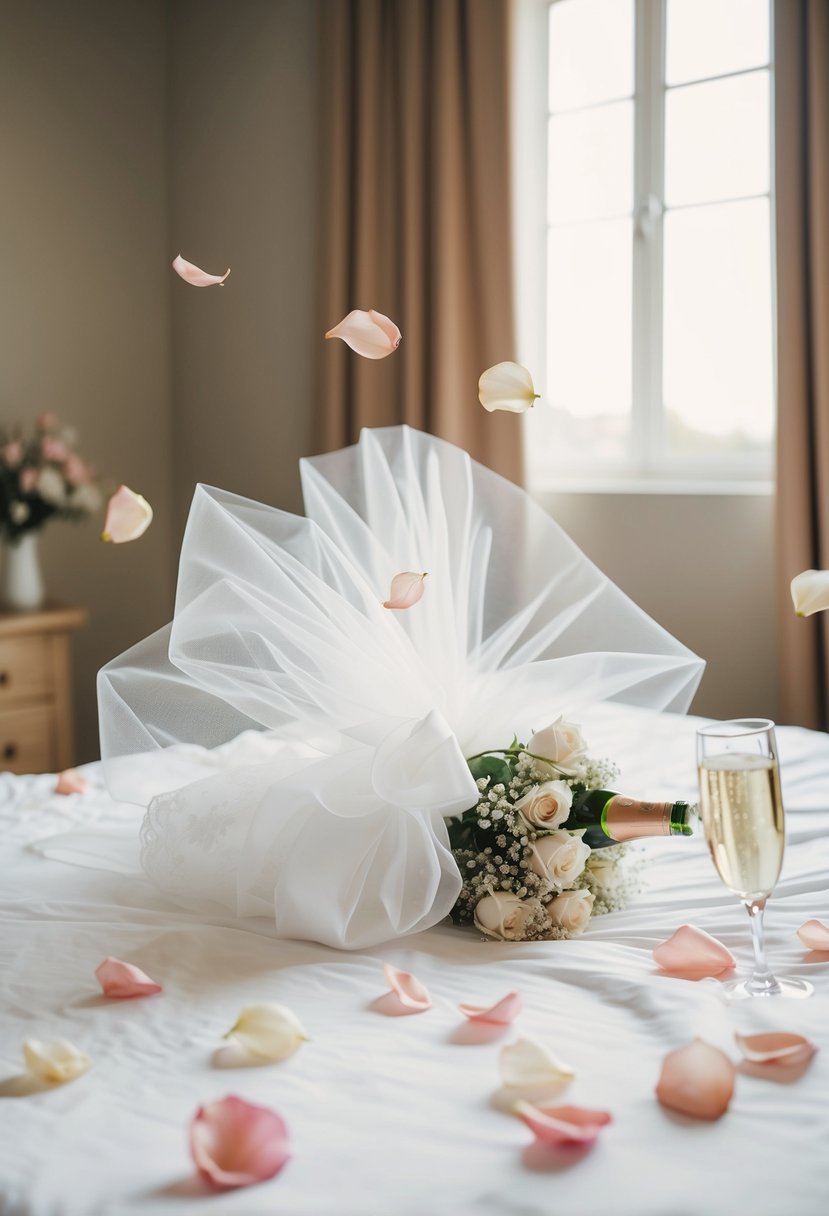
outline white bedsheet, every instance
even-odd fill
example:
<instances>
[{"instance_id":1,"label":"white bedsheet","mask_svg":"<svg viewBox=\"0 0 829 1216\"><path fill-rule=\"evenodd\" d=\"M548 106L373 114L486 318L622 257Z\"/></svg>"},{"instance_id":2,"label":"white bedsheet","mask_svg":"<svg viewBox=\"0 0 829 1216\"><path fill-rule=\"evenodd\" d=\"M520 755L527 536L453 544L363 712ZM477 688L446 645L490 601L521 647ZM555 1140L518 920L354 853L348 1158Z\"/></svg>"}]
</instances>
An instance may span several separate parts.
<instances>
[{"instance_id":1,"label":"white bedsheet","mask_svg":"<svg viewBox=\"0 0 829 1216\"><path fill-rule=\"evenodd\" d=\"M2 969L2 1036L0 1040L0 1211L6 1216L136 1216L194 1212L286 1216L641 1216L826 1216L829 1200L829 955L806 954L794 933L810 917L829 919L829 737L793 728L779 730L790 835L783 875L767 914L768 955L778 973L809 976L818 991L809 1001L724 1003L716 979L693 983L658 975L649 952L679 925L690 921L719 936L747 968L751 952L746 914L715 877L702 841L653 841L649 888L628 911L596 920L584 938L567 942L515 945L488 943L448 925L359 955L274 938L268 924L199 923L158 896L144 878L65 865L34 850L49 837L79 824L98 832L134 829L136 811L111 803L99 785L83 797L56 798L52 778L0 778L0 965ZM652 1093L664 1054L698 1034L735 1055L733 1033L770 1028L806 1033L823 1049L801 1080L785 1085L740 1074L732 1108L713 1126L672 1116L657 1104ZM497 1057L502 1044L523 1033L548 1041L577 1071L562 1101L608 1108L615 1119L588 1156L568 1160L533 1151L529 1129L499 1108ZM187 1146L187 1123L200 1102L231 1093L274 1107L286 1118L295 1156L278 1178L255 1188L215 1195L196 1179ZM623 762L622 789L648 797L694 793L693 720L616 711L588 724L591 750ZM212 1066L213 1053L244 1003L282 1001L298 1014L312 1039L287 1061L270 1067L227 1070ZM67 1086L21 1095L21 1042L26 1036L70 1038L95 1061L90 1073ZM522 991L526 1011L500 1040L470 1044L456 1006L460 1000L494 1000L513 988ZM134 962L165 986L160 996L117 1004L101 997L93 970L109 954ZM385 1017L373 1005L384 991L383 961L416 973L432 992L435 1007L423 1016Z\"/></svg>"}]
</instances>

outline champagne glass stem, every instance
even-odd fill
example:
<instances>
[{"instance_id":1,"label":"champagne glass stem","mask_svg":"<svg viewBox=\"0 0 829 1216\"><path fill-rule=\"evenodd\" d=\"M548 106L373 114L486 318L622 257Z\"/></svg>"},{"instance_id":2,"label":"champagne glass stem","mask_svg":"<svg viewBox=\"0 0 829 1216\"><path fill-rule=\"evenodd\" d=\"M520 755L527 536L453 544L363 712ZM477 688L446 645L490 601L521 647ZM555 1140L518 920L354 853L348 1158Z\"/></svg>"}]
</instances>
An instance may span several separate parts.
<instances>
[{"instance_id":1,"label":"champagne glass stem","mask_svg":"<svg viewBox=\"0 0 829 1216\"><path fill-rule=\"evenodd\" d=\"M763 919L766 902L764 898L759 900L745 901L745 906L749 914L754 952L754 967L752 976L746 986L753 994L762 995L762 994L773 995L780 991L780 986L768 967L765 955L764 930Z\"/></svg>"}]
</instances>

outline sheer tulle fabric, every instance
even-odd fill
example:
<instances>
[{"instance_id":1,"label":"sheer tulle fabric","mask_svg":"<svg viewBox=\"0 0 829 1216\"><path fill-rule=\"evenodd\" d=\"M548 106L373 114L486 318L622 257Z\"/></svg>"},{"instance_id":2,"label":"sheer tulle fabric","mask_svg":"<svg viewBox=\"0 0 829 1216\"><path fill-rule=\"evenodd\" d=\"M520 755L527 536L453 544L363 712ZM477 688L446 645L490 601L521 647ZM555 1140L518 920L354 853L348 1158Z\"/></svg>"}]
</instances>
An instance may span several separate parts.
<instances>
[{"instance_id":1,"label":"sheer tulle fabric","mask_svg":"<svg viewBox=\"0 0 829 1216\"><path fill-rule=\"evenodd\" d=\"M99 679L102 744L111 790L121 800L148 804L142 832L142 867L160 886L197 911L220 905L238 916L273 916L278 934L357 949L430 926L447 915L461 887L444 821L475 803L477 791L463 757L529 734L562 712L607 699L684 712L701 675L702 663L626 598L527 495L445 442L405 427L363 432L358 446L301 463L306 519L206 487L197 488L183 542L174 622L102 669ZM413 608L398 612L383 608L392 577L401 570L429 571L424 596Z\"/></svg>"}]
</instances>

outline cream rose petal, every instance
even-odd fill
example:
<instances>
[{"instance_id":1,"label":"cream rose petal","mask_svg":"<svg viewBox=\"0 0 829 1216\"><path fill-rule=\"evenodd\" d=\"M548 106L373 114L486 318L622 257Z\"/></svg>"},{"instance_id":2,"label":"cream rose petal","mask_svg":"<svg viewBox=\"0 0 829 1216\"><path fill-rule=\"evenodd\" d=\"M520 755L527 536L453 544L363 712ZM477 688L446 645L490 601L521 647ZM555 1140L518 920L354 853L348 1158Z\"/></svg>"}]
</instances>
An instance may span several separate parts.
<instances>
[{"instance_id":1,"label":"cream rose petal","mask_svg":"<svg viewBox=\"0 0 829 1216\"><path fill-rule=\"evenodd\" d=\"M193 1159L201 1176L218 1188L225 1189L247 1186L270 1179L280 1171L291 1157L286 1123L275 1111L249 1103L238 1097L230 1095L222 1099L210 1102L198 1109L190 1124L190 1146Z\"/></svg>"},{"instance_id":2,"label":"cream rose petal","mask_svg":"<svg viewBox=\"0 0 829 1216\"><path fill-rule=\"evenodd\" d=\"M819 920L815 919L810 919L797 930L798 939L808 949L816 951L829 951L829 927Z\"/></svg>"},{"instance_id":3,"label":"cream rose petal","mask_svg":"<svg viewBox=\"0 0 829 1216\"><path fill-rule=\"evenodd\" d=\"M537 1141L551 1147L586 1147L594 1143L601 1129L613 1120L609 1112L572 1106L542 1107L523 1101L517 1101L511 1109L533 1132Z\"/></svg>"},{"instance_id":4,"label":"cream rose petal","mask_svg":"<svg viewBox=\"0 0 829 1216\"><path fill-rule=\"evenodd\" d=\"M829 608L829 571L811 569L802 572L793 578L790 586L792 599L796 614L804 617L825 609Z\"/></svg>"},{"instance_id":5,"label":"cream rose petal","mask_svg":"<svg viewBox=\"0 0 829 1216\"><path fill-rule=\"evenodd\" d=\"M482 373L478 385L478 397L485 409L490 412L500 410L509 412L522 413L529 409L539 395L535 391L531 375L526 368L513 362L506 361L492 366Z\"/></svg>"},{"instance_id":6,"label":"cream rose petal","mask_svg":"<svg viewBox=\"0 0 829 1216\"><path fill-rule=\"evenodd\" d=\"M191 285L198 287L208 287L214 285L223 285L230 272L230 268L222 275L216 275L208 273L186 260L179 253L172 263L172 267L183 280Z\"/></svg>"},{"instance_id":7,"label":"cream rose petal","mask_svg":"<svg viewBox=\"0 0 829 1216\"><path fill-rule=\"evenodd\" d=\"M483 1022L499 1025L507 1025L513 1022L522 1010L523 1004L521 994L515 991L509 993L494 1004L487 1006L483 1006L468 1004L460 1004L459 1008L462 1014L471 1021Z\"/></svg>"},{"instance_id":8,"label":"cream rose petal","mask_svg":"<svg viewBox=\"0 0 829 1216\"><path fill-rule=\"evenodd\" d=\"M89 786L88 780L75 770L70 768L59 773L56 780L55 794L66 796L74 794L83 794L88 790Z\"/></svg>"},{"instance_id":9,"label":"cream rose petal","mask_svg":"<svg viewBox=\"0 0 829 1216\"><path fill-rule=\"evenodd\" d=\"M396 574L392 579L389 599L383 603L383 608L399 610L410 608L422 598L427 572L420 573L407 571Z\"/></svg>"},{"instance_id":10,"label":"cream rose petal","mask_svg":"<svg viewBox=\"0 0 829 1216\"><path fill-rule=\"evenodd\" d=\"M140 495L134 492L123 484L109 500L104 528L100 538L104 541L115 543L124 543L138 539L146 531L153 519L153 511L149 503Z\"/></svg>"},{"instance_id":11,"label":"cream rose petal","mask_svg":"<svg viewBox=\"0 0 829 1216\"><path fill-rule=\"evenodd\" d=\"M61 1038L50 1041L44 1041L33 1039L26 1039L23 1044L23 1054L27 1070L33 1076L41 1080L56 1083L64 1083L79 1077L91 1067L91 1060L69 1041Z\"/></svg>"},{"instance_id":12,"label":"cream rose petal","mask_svg":"<svg viewBox=\"0 0 829 1216\"><path fill-rule=\"evenodd\" d=\"M233 1027L224 1037L233 1040L255 1057L272 1062L283 1060L293 1054L307 1037L300 1022L291 1010L278 1003L262 1003L244 1008Z\"/></svg>"},{"instance_id":13,"label":"cream rose petal","mask_svg":"<svg viewBox=\"0 0 829 1216\"><path fill-rule=\"evenodd\" d=\"M424 985L411 973L397 969L389 964L384 964L384 974L389 987L405 1007L418 1012L425 1011L431 1008L432 1004L430 994Z\"/></svg>"},{"instance_id":14,"label":"cream rose petal","mask_svg":"<svg viewBox=\"0 0 829 1216\"><path fill-rule=\"evenodd\" d=\"M687 1045L668 1054L665 1058L656 1090L657 1099L664 1106L699 1119L716 1120L725 1113L733 1095L735 1076L734 1064L724 1052L697 1038Z\"/></svg>"},{"instance_id":15,"label":"cream rose petal","mask_svg":"<svg viewBox=\"0 0 829 1216\"><path fill-rule=\"evenodd\" d=\"M502 1084L507 1087L526 1088L547 1085L559 1085L571 1079L575 1074L571 1067L559 1059L543 1044L531 1038L522 1038L503 1047L500 1053L499 1061Z\"/></svg>"},{"instance_id":16,"label":"cream rose petal","mask_svg":"<svg viewBox=\"0 0 829 1216\"><path fill-rule=\"evenodd\" d=\"M743 1055L748 1062L756 1064L783 1065L801 1065L807 1063L818 1050L816 1045L802 1035L784 1032L772 1032L752 1035L735 1034L735 1038Z\"/></svg>"},{"instance_id":17,"label":"cream rose petal","mask_svg":"<svg viewBox=\"0 0 829 1216\"><path fill-rule=\"evenodd\" d=\"M105 996L115 999L127 999L156 994L162 991L162 986L155 982L138 967L109 956L97 967L95 973Z\"/></svg>"},{"instance_id":18,"label":"cream rose petal","mask_svg":"<svg viewBox=\"0 0 829 1216\"><path fill-rule=\"evenodd\" d=\"M696 926L686 924L679 927L672 936L653 950L653 957L659 967L666 972L692 979L719 975L735 966L736 959L721 942Z\"/></svg>"},{"instance_id":19,"label":"cream rose petal","mask_svg":"<svg viewBox=\"0 0 829 1216\"><path fill-rule=\"evenodd\" d=\"M402 335L396 324L383 314L371 309L367 311L361 310L353 310L339 323L325 334L325 339L340 338L356 353L368 359L378 360L386 357L395 351L400 343Z\"/></svg>"}]
</instances>

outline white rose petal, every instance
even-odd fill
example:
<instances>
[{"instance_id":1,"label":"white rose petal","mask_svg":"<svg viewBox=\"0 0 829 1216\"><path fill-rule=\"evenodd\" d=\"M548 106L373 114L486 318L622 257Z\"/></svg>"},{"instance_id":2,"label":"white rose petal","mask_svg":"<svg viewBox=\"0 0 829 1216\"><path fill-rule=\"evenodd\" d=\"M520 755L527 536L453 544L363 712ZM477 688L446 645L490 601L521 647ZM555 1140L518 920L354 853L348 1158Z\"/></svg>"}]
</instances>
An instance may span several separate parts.
<instances>
[{"instance_id":1,"label":"white rose petal","mask_svg":"<svg viewBox=\"0 0 829 1216\"><path fill-rule=\"evenodd\" d=\"M233 1040L254 1056L270 1061L280 1061L291 1055L307 1037L301 1024L291 1010L277 1003L265 1003L244 1008L235 1024L225 1037Z\"/></svg>"},{"instance_id":2,"label":"white rose petal","mask_svg":"<svg viewBox=\"0 0 829 1216\"><path fill-rule=\"evenodd\" d=\"M548 835L540 837L532 844L533 852L529 862L529 868L540 877L561 888L571 886L582 873L592 850L578 835L572 835L566 831L557 831Z\"/></svg>"},{"instance_id":3,"label":"white rose petal","mask_svg":"<svg viewBox=\"0 0 829 1216\"><path fill-rule=\"evenodd\" d=\"M477 928L488 936L502 940L519 941L524 940L529 923L542 912L542 905L538 899L522 899L512 893L500 891L489 894L478 901L474 911L474 922Z\"/></svg>"},{"instance_id":4,"label":"white rose petal","mask_svg":"<svg viewBox=\"0 0 829 1216\"><path fill-rule=\"evenodd\" d=\"M559 1086L573 1078L574 1072L572 1068L555 1056L551 1050L539 1041L529 1038L523 1038L505 1046L501 1051L499 1061L502 1084L507 1087L522 1088L545 1086Z\"/></svg>"},{"instance_id":5,"label":"white rose petal","mask_svg":"<svg viewBox=\"0 0 829 1216\"><path fill-rule=\"evenodd\" d=\"M549 903L546 908L547 913L553 925L557 926L572 934L578 934L584 931L590 918L595 897L593 893L585 889L565 891Z\"/></svg>"},{"instance_id":6,"label":"white rose petal","mask_svg":"<svg viewBox=\"0 0 829 1216\"><path fill-rule=\"evenodd\" d=\"M55 1083L62 1083L70 1081L85 1073L91 1066L91 1060L70 1042L61 1038L46 1042L34 1039L26 1039L23 1044L23 1055L28 1072L38 1079Z\"/></svg>"},{"instance_id":7,"label":"white rose petal","mask_svg":"<svg viewBox=\"0 0 829 1216\"><path fill-rule=\"evenodd\" d=\"M799 574L791 581L791 593L795 611L798 616L808 616L816 612L829 608L829 571L809 569Z\"/></svg>"},{"instance_id":8,"label":"white rose petal","mask_svg":"<svg viewBox=\"0 0 829 1216\"><path fill-rule=\"evenodd\" d=\"M487 411L503 410L510 412L523 413L533 405L535 399L539 396L535 391L531 375L527 369L517 363L506 361L488 368L481 376L478 385L478 395L481 403Z\"/></svg>"},{"instance_id":9,"label":"white rose petal","mask_svg":"<svg viewBox=\"0 0 829 1216\"><path fill-rule=\"evenodd\" d=\"M573 794L570 787L564 780L547 781L533 787L514 803L515 807L530 827L551 830L558 827L568 819L572 805Z\"/></svg>"}]
</instances>

